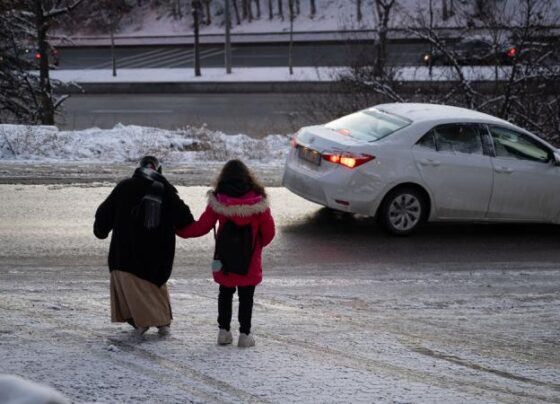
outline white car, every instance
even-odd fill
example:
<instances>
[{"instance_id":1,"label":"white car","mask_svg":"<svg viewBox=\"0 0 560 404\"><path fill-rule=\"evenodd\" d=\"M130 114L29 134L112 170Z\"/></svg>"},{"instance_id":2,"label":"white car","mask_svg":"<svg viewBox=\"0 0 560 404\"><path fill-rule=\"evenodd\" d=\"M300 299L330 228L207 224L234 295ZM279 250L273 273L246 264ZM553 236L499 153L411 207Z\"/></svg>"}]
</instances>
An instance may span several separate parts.
<instances>
[{"instance_id":1,"label":"white car","mask_svg":"<svg viewBox=\"0 0 560 404\"><path fill-rule=\"evenodd\" d=\"M423 221L506 221L560 223L560 153L556 148L525 130L501 119L482 113L462 108L440 105L413 103L394 103L380 105L351 114L323 125L304 127L295 134L285 168L282 184L294 193L308 200L336 210L370 216L377 216L386 229L395 235L411 234Z\"/></svg>"}]
</instances>

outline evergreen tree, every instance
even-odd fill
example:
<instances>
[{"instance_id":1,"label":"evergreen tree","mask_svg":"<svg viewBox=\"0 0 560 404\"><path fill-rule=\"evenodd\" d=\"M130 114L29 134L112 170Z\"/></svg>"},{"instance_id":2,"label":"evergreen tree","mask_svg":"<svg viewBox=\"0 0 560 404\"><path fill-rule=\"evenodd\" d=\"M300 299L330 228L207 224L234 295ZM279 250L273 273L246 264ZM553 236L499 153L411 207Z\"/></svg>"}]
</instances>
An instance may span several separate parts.
<instances>
[{"instance_id":1,"label":"evergreen tree","mask_svg":"<svg viewBox=\"0 0 560 404\"><path fill-rule=\"evenodd\" d=\"M34 32L33 25L24 17L21 9L16 8L15 0L3 0L0 4L0 122L31 123L37 123L39 116L39 103L38 99L40 90L38 77L30 71L34 68Z\"/></svg>"}]
</instances>

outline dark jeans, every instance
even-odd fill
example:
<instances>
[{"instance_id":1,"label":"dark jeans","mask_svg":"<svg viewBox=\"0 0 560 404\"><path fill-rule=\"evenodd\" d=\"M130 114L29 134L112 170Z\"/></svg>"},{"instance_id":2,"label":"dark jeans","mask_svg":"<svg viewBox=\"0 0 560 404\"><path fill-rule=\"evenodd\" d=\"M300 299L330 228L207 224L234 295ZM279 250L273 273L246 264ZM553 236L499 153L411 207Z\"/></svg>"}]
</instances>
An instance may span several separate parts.
<instances>
[{"instance_id":1,"label":"dark jeans","mask_svg":"<svg viewBox=\"0 0 560 404\"><path fill-rule=\"evenodd\" d=\"M255 286L239 286L237 288L239 299L239 305L238 318L240 325L240 333L249 334L251 329L251 323ZM218 300L218 320L219 328L230 330L230 326L232 314L232 301L236 288L230 288L220 285Z\"/></svg>"}]
</instances>

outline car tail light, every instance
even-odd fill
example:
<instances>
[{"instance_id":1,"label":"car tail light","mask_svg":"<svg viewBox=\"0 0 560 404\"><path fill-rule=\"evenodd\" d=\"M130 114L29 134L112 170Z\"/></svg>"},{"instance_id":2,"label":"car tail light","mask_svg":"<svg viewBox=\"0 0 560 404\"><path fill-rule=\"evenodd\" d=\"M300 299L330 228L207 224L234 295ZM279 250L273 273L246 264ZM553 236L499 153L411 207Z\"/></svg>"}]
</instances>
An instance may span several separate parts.
<instances>
[{"instance_id":1,"label":"car tail light","mask_svg":"<svg viewBox=\"0 0 560 404\"><path fill-rule=\"evenodd\" d=\"M290 140L290 146L293 148L297 148L298 144L297 141L298 134L299 136L300 131L297 131L292 137Z\"/></svg>"},{"instance_id":2,"label":"car tail light","mask_svg":"<svg viewBox=\"0 0 560 404\"><path fill-rule=\"evenodd\" d=\"M339 164L352 169L376 158L373 156L364 154L362 155L357 155L346 153L344 154L322 154L323 159L330 162L334 164Z\"/></svg>"},{"instance_id":3,"label":"car tail light","mask_svg":"<svg viewBox=\"0 0 560 404\"><path fill-rule=\"evenodd\" d=\"M515 47L511 47L506 51L506 55L511 58L515 58L513 57L517 56L517 49Z\"/></svg>"},{"instance_id":4,"label":"car tail light","mask_svg":"<svg viewBox=\"0 0 560 404\"><path fill-rule=\"evenodd\" d=\"M35 55L36 60L37 59L41 59L41 53L37 52Z\"/></svg>"}]
</instances>

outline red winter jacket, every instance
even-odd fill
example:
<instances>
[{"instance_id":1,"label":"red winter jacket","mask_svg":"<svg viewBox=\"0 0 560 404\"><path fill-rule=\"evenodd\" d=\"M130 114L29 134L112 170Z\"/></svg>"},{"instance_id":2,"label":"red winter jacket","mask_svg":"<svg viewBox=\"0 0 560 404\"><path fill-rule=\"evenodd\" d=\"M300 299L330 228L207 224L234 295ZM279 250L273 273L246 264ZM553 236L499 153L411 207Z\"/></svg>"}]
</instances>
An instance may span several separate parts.
<instances>
[{"instance_id":1,"label":"red winter jacket","mask_svg":"<svg viewBox=\"0 0 560 404\"><path fill-rule=\"evenodd\" d=\"M219 233L221 228L226 221L231 220L238 225L252 224L253 233L256 238L253 256L246 276L232 273L213 272L214 280L221 285L228 287L258 285L262 280L262 249L271 242L275 234L275 225L270 210L268 201L265 197L258 195L252 191L238 198L232 197L222 194L215 195L211 190L208 194L208 204L206 209L197 221L182 229L178 230L176 234L183 238L199 237L210 232L218 220L219 224L217 231Z\"/></svg>"}]
</instances>

